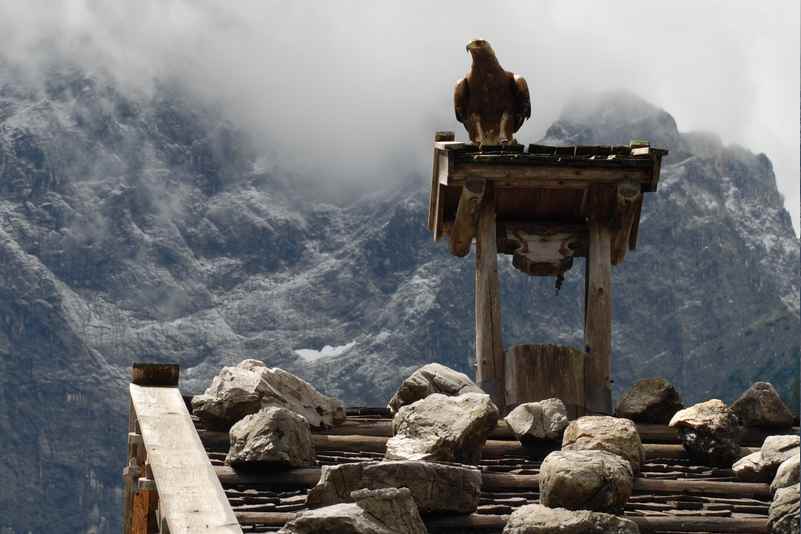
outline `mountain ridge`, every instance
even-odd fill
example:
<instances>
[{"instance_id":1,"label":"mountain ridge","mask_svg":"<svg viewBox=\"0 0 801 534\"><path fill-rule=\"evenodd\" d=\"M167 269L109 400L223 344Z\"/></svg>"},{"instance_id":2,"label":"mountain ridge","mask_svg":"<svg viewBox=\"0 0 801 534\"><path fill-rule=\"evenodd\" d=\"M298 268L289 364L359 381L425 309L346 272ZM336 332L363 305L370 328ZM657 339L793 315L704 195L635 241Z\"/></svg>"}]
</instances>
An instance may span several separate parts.
<instances>
[{"instance_id":1,"label":"mountain ridge","mask_svg":"<svg viewBox=\"0 0 801 534\"><path fill-rule=\"evenodd\" d=\"M384 404L402 378L420 365L434 360L471 374L473 334L473 259L451 257L443 243L434 244L425 226L427 203L426 178L415 178L340 206L306 198L288 175L269 170L242 131L171 87L158 87L149 95L129 95L101 76L63 70L49 73L40 88L11 77L0 79L0 413L0 432L9 439L0 466L0 508L17 511L0 519L0 531L117 532L121 499L119 470L124 466L127 374L131 361L168 360L182 365L182 390L200 392L219 368L251 356L302 375L323 391L353 404ZM658 191L645 199L639 246L613 274L615 324L613 332L616 393L636 379L658 374L672 380L688 402L718 395L728 402L755 379L769 379L797 407L799 248L767 157L719 145L700 134L682 134L667 111L614 94L566 115L550 128L543 143L613 144L641 137L670 149ZM513 270L508 257L499 257L504 344L544 342L581 346L584 265L578 260L556 296L551 279L529 278ZM350 346L338 355L307 362L296 350Z\"/></svg>"}]
</instances>

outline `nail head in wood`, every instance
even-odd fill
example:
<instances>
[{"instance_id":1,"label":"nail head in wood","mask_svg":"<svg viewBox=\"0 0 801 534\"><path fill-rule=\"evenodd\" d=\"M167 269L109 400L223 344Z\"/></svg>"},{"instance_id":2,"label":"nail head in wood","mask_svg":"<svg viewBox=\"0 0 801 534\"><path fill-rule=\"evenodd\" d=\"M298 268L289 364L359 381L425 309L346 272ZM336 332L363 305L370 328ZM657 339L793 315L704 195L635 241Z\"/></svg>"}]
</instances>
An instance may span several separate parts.
<instances>
[{"instance_id":1,"label":"nail head in wood","mask_svg":"<svg viewBox=\"0 0 801 534\"><path fill-rule=\"evenodd\" d=\"M174 387L178 385L179 379L179 366L175 364L149 363L134 363L132 369L132 382L137 385L144 386L155 386Z\"/></svg>"}]
</instances>

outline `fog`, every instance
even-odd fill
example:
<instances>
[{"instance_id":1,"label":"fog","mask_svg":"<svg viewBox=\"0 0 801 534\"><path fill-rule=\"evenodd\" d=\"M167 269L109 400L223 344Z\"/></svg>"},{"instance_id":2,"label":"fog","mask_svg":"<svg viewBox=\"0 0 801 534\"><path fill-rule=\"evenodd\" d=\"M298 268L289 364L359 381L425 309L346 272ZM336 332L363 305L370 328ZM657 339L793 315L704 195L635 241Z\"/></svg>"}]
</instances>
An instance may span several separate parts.
<instances>
[{"instance_id":1,"label":"fog","mask_svg":"<svg viewBox=\"0 0 801 534\"><path fill-rule=\"evenodd\" d=\"M370 188L403 174L430 173L430 141L435 130L449 129L466 136L452 112L452 87L470 66L464 43L478 35L490 41L505 68L526 76L532 93L534 116L516 136L523 142L536 141L559 113L564 103L577 91L626 88L672 113L682 131L701 129L717 132L726 143L738 143L770 157L797 230L799 215L799 49L800 10L798 1L674 1L669 6L619 0L510 2L416 2L189 1L139 0L135 2L0 0L0 53L33 68L56 53L90 70L106 70L124 86L148 92L154 79L174 79L214 105L251 133L262 151L282 168L337 184Z\"/></svg>"}]
</instances>

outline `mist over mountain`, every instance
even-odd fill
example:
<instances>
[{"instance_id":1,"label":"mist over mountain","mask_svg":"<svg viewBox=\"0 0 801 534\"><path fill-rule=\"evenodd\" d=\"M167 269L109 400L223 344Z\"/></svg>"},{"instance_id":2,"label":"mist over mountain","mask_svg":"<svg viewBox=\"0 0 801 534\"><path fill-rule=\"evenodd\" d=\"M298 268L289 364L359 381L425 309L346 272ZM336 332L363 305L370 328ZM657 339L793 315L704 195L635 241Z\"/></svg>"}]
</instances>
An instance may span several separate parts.
<instances>
[{"instance_id":1,"label":"mist over mountain","mask_svg":"<svg viewBox=\"0 0 801 534\"><path fill-rule=\"evenodd\" d=\"M1 65L0 76L0 428L5 451L0 460L0 510L0 532L109 533L120 530L121 470L125 461L128 368L133 361L166 360L181 364L183 390L199 393L221 366L249 357L301 374L322 390L353 404L382 405L402 378L424 362L437 361L472 374L474 257L455 258L425 230L428 170L399 167L392 186L347 202L329 203L310 184L327 182L325 175L295 177L257 149L235 123L165 82L146 93L123 91L103 75L62 66L33 81L9 65ZM672 381L687 402L716 397L729 402L757 378L772 381L793 406L798 406L799 247L769 159L743 147L723 145L714 134L681 132L671 114L627 92L590 95L569 105L546 132L545 144L612 144L642 137L670 150L657 192L646 197L638 246L613 273L615 322L613 335L616 394L640 377L663 376ZM551 279L529 278L513 270L508 257L499 258L504 343L549 342L581 346L584 266L578 260L557 296Z\"/></svg>"}]
</instances>

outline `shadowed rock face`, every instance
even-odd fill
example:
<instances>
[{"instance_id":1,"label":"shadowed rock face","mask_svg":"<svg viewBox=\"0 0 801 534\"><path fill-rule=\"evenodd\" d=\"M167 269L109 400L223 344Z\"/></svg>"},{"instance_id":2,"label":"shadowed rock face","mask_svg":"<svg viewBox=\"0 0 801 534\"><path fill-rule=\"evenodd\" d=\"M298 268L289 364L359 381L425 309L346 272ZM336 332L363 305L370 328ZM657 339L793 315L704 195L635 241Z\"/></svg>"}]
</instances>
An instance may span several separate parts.
<instances>
[{"instance_id":1,"label":"shadowed rock face","mask_svg":"<svg viewBox=\"0 0 801 534\"><path fill-rule=\"evenodd\" d=\"M148 95L125 93L103 78L68 69L48 72L44 84L31 85L0 65L0 393L0 435L4 436L0 496L0 527L19 532L120 532L120 468L124 466L128 369L132 361L169 360L181 364L183 390L200 394L222 367L251 357L298 374L324 393L354 405L384 406L405 376L435 360L472 377L473 261L451 257L443 243L434 244L425 226L429 169L387 169L389 174L422 176L341 206L320 202L314 190L276 169L276 161L257 158L247 139L231 124L164 84ZM611 95L571 110L549 132L545 142L607 144L645 138L671 149L657 193L647 196L638 246L614 272L614 376L617 393L644 376L665 376L689 403L717 396L729 402L756 380L770 380L791 407L799 404L789 393L798 372L798 243L776 187L770 160L738 147L724 147L711 136L679 133L671 115L629 95ZM552 280L524 277L503 257L499 263L505 346L541 340L582 346L583 265L578 261L555 297ZM297 349L319 349L324 346L346 347L335 356L308 362L294 354Z\"/></svg>"},{"instance_id":2,"label":"shadowed rock face","mask_svg":"<svg viewBox=\"0 0 801 534\"><path fill-rule=\"evenodd\" d=\"M678 428L683 445L689 456L698 462L723 467L731 466L740 456L740 447L739 442L741 430L737 416L719 399L712 399L681 410L674 415L668 425ZM764 461L764 457L759 461Z\"/></svg>"},{"instance_id":3,"label":"shadowed rock face","mask_svg":"<svg viewBox=\"0 0 801 534\"><path fill-rule=\"evenodd\" d=\"M642 379L624 393L616 408L616 416L630 419L636 422L647 423L667 424L672 416L683 407L678 393L671 383L662 378Z\"/></svg>"},{"instance_id":4,"label":"shadowed rock face","mask_svg":"<svg viewBox=\"0 0 801 534\"><path fill-rule=\"evenodd\" d=\"M742 394L730 407L738 417L742 425L749 426L780 428L788 428L792 426L793 416L771 383L763 382L757 382Z\"/></svg>"}]
</instances>

